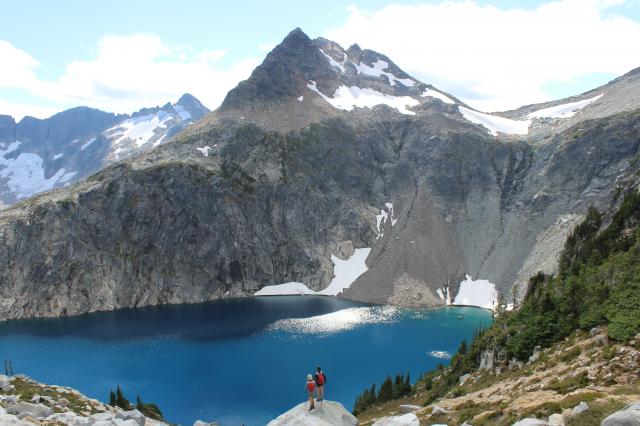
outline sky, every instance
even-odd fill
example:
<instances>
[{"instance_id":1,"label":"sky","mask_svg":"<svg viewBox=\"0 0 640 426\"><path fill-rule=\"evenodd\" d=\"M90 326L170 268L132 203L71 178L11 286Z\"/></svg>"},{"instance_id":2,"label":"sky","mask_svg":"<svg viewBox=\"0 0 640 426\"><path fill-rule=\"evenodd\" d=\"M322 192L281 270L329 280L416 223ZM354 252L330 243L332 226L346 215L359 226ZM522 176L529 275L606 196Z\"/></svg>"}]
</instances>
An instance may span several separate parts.
<instances>
[{"instance_id":1,"label":"sky","mask_svg":"<svg viewBox=\"0 0 640 426\"><path fill-rule=\"evenodd\" d=\"M3 2L3 24L0 28L0 114L9 114L19 120L25 115L44 118L68 108L83 105L118 113L130 113L139 109L177 101L182 93L191 93L211 109L217 108L229 90L246 77L289 32L298 26L312 38L324 36L346 47L354 43L384 53L409 74L455 96L481 111L498 111L569 96L586 91L640 66L640 0L521 0L517 1L463 0L406 1L360 0L285 1L139 0L96 2L81 0L24 0Z\"/></svg>"}]
</instances>

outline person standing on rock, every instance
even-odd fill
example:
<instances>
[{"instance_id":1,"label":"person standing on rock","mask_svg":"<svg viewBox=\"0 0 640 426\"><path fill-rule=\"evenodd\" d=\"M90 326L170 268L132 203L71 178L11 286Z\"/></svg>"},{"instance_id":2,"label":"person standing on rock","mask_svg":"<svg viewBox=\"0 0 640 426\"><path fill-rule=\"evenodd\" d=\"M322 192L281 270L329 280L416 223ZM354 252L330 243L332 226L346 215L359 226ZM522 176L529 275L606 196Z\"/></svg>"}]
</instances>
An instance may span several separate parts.
<instances>
[{"instance_id":1,"label":"person standing on rock","mask_svg":"<svg viewBox=\"0 0 640 426\"><path fill-rule=\"evenodd\" d=\"M316 388L316 384L311 374L308 374L307 379L307 384L306 384L308 395L310 407L309 406L309 411L313 410L315 408L314 401L314 395Z\"/></svg>"},{"instance_id":2,"label":"person standing on rock","mask_svg":"<svg viewBox=\"0 0 640 426\"><path fill-rule=\"evenodd\" d=\"M317 399L319 402L323 401L324 397L324 388L326 381L326 376L324 372L322 370L320 366L318 366L317 369L314 379L317 389Z\"/></svg>"}]
</instances>

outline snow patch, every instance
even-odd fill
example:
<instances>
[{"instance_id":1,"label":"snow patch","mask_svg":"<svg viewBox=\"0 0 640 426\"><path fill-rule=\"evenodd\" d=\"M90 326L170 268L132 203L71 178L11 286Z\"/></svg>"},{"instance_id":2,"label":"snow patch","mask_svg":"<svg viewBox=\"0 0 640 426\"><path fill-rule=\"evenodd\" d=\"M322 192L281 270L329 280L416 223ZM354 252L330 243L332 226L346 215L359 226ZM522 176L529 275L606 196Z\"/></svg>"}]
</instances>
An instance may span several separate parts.
<instances>
[{"instance_id":1,"label":"snow patch","mask_svg":"<svg viewBox=\"0 0 640 426\"><path fill-rule=\"evenodd\" d=\"M6 155L16 150L22 143L17 141L12 143L5 149L0 149L0 167L4 166L0 171L0 177L7 179L6 184L8 187L17 198L23 198L28 197L34 194L52 189L57 184L64 183L70 180L78 172L68 172L63 168L59 169L55 174L46 179L43 164L43 159L38 155L34 153L20 153L16 158L5 158Z\"/></svg>"},{"instance_id":2,"label":"snow patch","mask_svg":"<svg viewBox=\"0 0 640 426\"><path fill-rule=\"evenodd\" d=\"M209 153L209 152L211 149L211 147L207 146L203 146L205 147L196 147L195 149L199 151L206 157L208 157Z\"/></svg>"},{"instance_id":3,"label":"snow patch","mask_svg":"<svg viewBox=\"0 0 640 426\"><path fill-rule=\"evenodd\" d=\"M304 97L305 96L301 96L296 99L300 102L302 102L304 98Z\"/></svg>"},{"instance_id":4,"label":"snow patch","mask_svg":"<svg viewBox=\"0 0 640 426\"><path fill-rule=\"evenodd\" d=\"M350 287L353 282L361 275L368 270L365 261L371 250L370 248L358 248L349 259L344 260L332 255L331 259L334 264L334 276L328 287L316 293L318 294L335 296L340 293L345 289Z\"/></svg>"},{"instance_id":5,"label":"snow patch","mask_svg":"<svg viewBox=\"0 0 640 426\"><path fill-rule=\"evenodd\" d=\"M398 82L407 87L411 87L415 85L415 82L411 79L404 78L402 79L397 77L391 73L384 70L388 69L389 64L385 61L379 59L370 66L362 63L358 64L353 63L359 74L363 74L372 76L377 77L386 76L392 86L397 86Z\"/></svg>"},{"instance_id":6,"label":"snow patch","mask_svg":"<svg viewBox=\"0 0 640 426\"><path fill-rule=\"evenodd\" d=\"M415 112L408 110L407 107L417 106L419 102L411 97L407 96L395 96L387 95L369 88L360 88L356 86L349 87L342 85L335 92L332 97L328 97L321 92L314 81L306 86L311 90L315 92L336 108L349 111L355 107L366 108L370 108L376 105L384 104L396 109L402 114L415 115Z\"/></svg>"},{"instance_id":7,"label":"snow patch","mask_svg":"<svg viewBox=\"0 0 640 426\"><path fill-rule=\"evenodd\" d=\"M56 160L61 158L65 155L62 153L58 153L60 154L57 154L53 156L53 160Z\"/></svg>"},{"instance_id":8,"label":"snow patch","mask_svg":"<svg viewBox=\"0 0 640 426\"><path fill-rule=\"evenodd\" d=\"M492 115L472 110L462 106L458 106L459 110L465 119L477 124L484 126L492 135L497 136L498 132L508 134L516 134L527 135L529 126L531 124L531 120L513 120L506 118Z\"/></svg>"},{"instance_id":9,"label":"snow patch","mask_svg":"<svg viewBox=\"0 0 640 426\"><path fill-rule=\"evenodd\" d=\"M494 284L486 280L473 280L470 275L466 275L464 281L460 284L459 291L453 302L453 305L461 305L474 306L494 310L497 304L498 294Z\"/></svg>"},{"instance_id":10,"label":"snow patch","mask_svg":"<svg viewBox=\"0 0 640 426\"><path fill-rule=\"evenodd\" d=\"M535 111L527 115L527 118L559 118L563 119L572 117L576 112L598 100L604 94L601 94L591 98L584 100L549 107Z\"/></svg>"},{"instance_id":11,"label":"snow patch","mask_svg":"<svg viewBox=\"0 0 640 426\"><path fill-rule=\"evenodd\" d=\"M337 68L343 73L346 71L343 65L334 60L331 56L327 54L321 49L318 50L327 58L327 59L332 67Z\"/></svg>"},{"instance_id":12,"label":"snow patch","mask_svg":"<svg viewBox=\"0 0 640 426\"><path fill-rule=\"evenodd\" d=\"M92 138L82 145L81 144L80 150L82 151L86 149L88 147L94 142L96 141L96 137Z\"/></svg>"},{"instance_id":13,"label":"snow patch","mask_svg":"<svg viewBox=\"0 0 640 426\"><path fill-rule=\"evenodd\" d=\"M450 104L455 104L455 102L451 99L445 95L437 91L428 88L419 96L424 97L432 97L440 100L445 103Z\"/></svg>"},{"instance_id":14,"label":"snow patch","mask_svg":"<svg viewBox=\"0 0 640 426\"><path fill-rule=\"evenodd\" d=\"M282 284L266 286L253 294L256 296L290 295L294 294L299 295L305 294L316 295L336 296L351 285L358 277L368 270L365 261L371 250L370 248L358 248L349 259L344 260L332 255L331 259L334 264L334 276L330 284L325 289L316 292L310 289L303 283L293 282Z\"/></svg>"},{"instance_id":15,"label":"snow patch","mask_svg":"<svg viewBox=\"0 0 640 426\"><path fill-rule=\"evenodd\" d=\"M279 320L267 327L270 330L276 330L302 334L319 334L326 335L351 330L362 325L378 323L392 323L396 321L397 316L400 312L397 308L390 306L379 306L375 307L363 307L342 309L331 313L304 318L295 318Z\"/></svg>"},{"instance_id":16,"label":"snow patch","mask_svg":"<svg viewBox=\"0 0 640 426\"><path fill-rule=\"evenodd\" d=\"M385 203L385 205L389 211L390 213L391 219L391 223L393 227L397 222L397 219L395 219L394 212L394 208L392 203Z\"/></svg>"},{"instance_id":17,"label":"snow patch","mask_svg":"<svg viewBox=\"0 0 640 426\"><path fill-rule=\"evenodd\" d=\"M105 133L115 138L112 143L116 147L124 142L128 140L132 141L138 148L150 141L155 135L158 129L166 128L166 122L172 119L171 115L163 111L159 111L155 114L151 114L129 119L107 130ZM116 149L116 154L122 151L121 147L120 149Z\"/></svg>"},{"instance_id":18,"label":"snow patch","mask_svg":"<svg viewBox=\"0 0 640 426\"><path fill-rule=\"evenodd\" d=\"M310 289L302 283L296 282L283 283L285 284L273 285L264 287L260 290L253 294L256 296L262 296L285 295L296 295L315 294L316 292Z\"/></svg>"},{"instance_id":19,"label":"snow patch","mask_svg":"<svg viewBox=\"0 0 640 426\"><path fill-rule=\"evenodd\" d=\"M180 117L183 121L187 120L191 118L191 114L182 106L178 104L174 104L173 107L175 111Z\"/></svg>"}]
</instances>

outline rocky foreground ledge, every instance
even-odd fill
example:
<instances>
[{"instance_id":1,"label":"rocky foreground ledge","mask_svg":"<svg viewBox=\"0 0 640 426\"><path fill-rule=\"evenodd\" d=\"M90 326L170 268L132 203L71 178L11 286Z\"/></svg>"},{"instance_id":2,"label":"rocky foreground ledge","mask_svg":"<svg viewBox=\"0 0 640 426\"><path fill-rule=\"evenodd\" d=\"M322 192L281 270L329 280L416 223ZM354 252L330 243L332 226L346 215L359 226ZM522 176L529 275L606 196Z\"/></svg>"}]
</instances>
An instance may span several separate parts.
<instances>
[{"instance_id":1,"label":"rocky foreground ledge","mask_svg":"<svg viewBox=\"0 0 640 426\"><path fill-rule=\"evenodd\" d=\"M302 403L289 410L270 422L267 426L354 426L358 424L358 419L345 409L343 405L337 402L327 400L317 404L314 410L309 411L307 402ZM412 411L402 415L384 417L377 420L373 426L420 426L419 419ZM417 409L422 408L417 406L406 406Z\"/></svg>"},{"instance_id":2,"label":"rocky foreground ledge","mask_svg":"<svg viewBox=\"0 0 640 426\"><path fill-rule=\"evenodd\" d=\"M169 426L167 423L146 417L137 409L125 410L105 404L95 399L89 398L72 388L59 386L42 384L24 375L8 376L0 375L0 425L31 426L35 425L50 426L56 425L81 426ZM207 423L197 420L193 426L214 426L216 423Z\"/></svg>"}]
</instances>

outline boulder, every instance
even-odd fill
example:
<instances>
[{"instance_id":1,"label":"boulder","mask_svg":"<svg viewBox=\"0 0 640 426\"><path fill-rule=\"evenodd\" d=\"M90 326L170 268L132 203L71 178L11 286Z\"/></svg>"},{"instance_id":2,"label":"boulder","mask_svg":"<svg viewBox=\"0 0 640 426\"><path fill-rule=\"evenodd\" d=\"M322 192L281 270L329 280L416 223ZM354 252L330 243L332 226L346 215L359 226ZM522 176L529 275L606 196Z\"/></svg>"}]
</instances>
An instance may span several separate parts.
<instances>
[{"instance_id":1,"label":"boulder","mask_svg":"<svg viewBox=\"0 0 640 426\"><path fill-rule=\"evenodd\" d=\"M586 402L580 402L579 404L572 408L571 413L571 417L576 416L583 413L587 411L589 411L590 407L589 406Z\"/></svg>"},{"instance_id":2,"label":"boulder","mask_svg":"<svg viewBox=\"0 0 640 426\"><path fill-rule=\"evenodd\" d=\"M466 375L462 375L459 379L459 383L461 386L465 384L468 379L471 378L471 374L464 374Z\"/></svg>"},{"instance_id":3,"label":"boulder","mask_svg":"<svg viewBox=\"0 0 640 426\"><path fill-rule=\"evenodd\" d=\"M635 402L628 405L623 409L612 414L605 418L601 424L601 426L640 426L640 402Z\"/></svg>"},{"instance_id":4,"label":"boulder","mask_svg":"<svg viewBox=\"0 0 640 426\"><path fill-rule=\"evenodd\" d=\"M541 351L541 347L539 346L535 346L532 354L529 358L529 362L532 363L537 361L540 357Z\"/></svg>"},{"instance_id":5,"label":"boulder","mask_svg":"<svg viewBox=\"0 0 640 426\"><path fill-rule=\"evenodd\" d=\"M546 421L544 420L539 419L535 418L527 418L520 420L512 425L513 426L546 426L548 425Z\"/></svg>"},{"instance_id":6,"label":"boulder","mask_svg":"<svg viewBox=\"0 0 640 426\"><path fill-rule=\"evenodd\" d=\"M606 346L608 343L608 339L606 335L597 335L594 339L593 341L595 345L600 346Z\"/></svg>"},{"instance_id":7,"label":"boulder","mask_svg":"<svg viewBox=\"0 0 640 426\"><path fill-rule=\"evenodd\" d=\"M548 425L551 426L565 426L565 423L564 418L562 414L552 414L548 419Z\"/></svg>"},{"instance_id":8,"label":"boulder","mask_svg":"<svg viewBox=\"0 0 640 426\"><path fill-rule=\"evenodd\" d=\"M39 404L33 404L25 402L18 402L8 408L7 411L8 414L12 414L18 416L22 415L25 416L29 416L38 419L44 418L49 416L53 414L53 410L46 406Z\"/></svg>"},{"instance_id":9,"label":"boulder","mask_svg":"<svg viewBox=\"0 0 640 426\"><path fill-rule=\"evenodd\" d=\"M0 389L4 389L6 387L10 385L10 381L8 376L1 374L0 375Z\"/></svg>"},{"instance_id":10,"label":"boulder","mask_svg":"<svg viewBox=\"0 0 640 426\"><path fill-rule=\"evenodd\" d=\"M449 414L447 413L449 412L445 409L437 405L432 408L432 415L436 416Z\"/></svg>"},{"instance_id":11,"label":"boulder","mask_svg":"<svg viewBox=\"0 0 640 426\"><path fill-rule=\"evenodd\" d=\"M17 418L17 417L13 415L7 414L5 409L0 405L0 425L15 426L34 426L26 422Z\"/></svg>"},{"instance_id":12,"label":"boulder","mask_svg":"<svg viewBox=\"0 0 640 426\"><path fill-rule=\"evenodd\" d=\"M479 369L482 370L491 370L494 368L495 352L492 350L482 350L480 356L480 360Z\"/></svg>"},{"instance_id":13,"label":"boulder","mask_svg":"<svg viewBox=\"0 0 640 426\"><path fill-rule=\"evenodd\" d=\"M205 422L200 420L196 420L193 425L194 426L218 426L220 425L216 422Z\"/></svg>"},{"instance_id":14,"label":"boulder","mask_svg":"<svg viewBox=\"0 0 640 426\"><path fill-rule=\"evenodd\" d=\"M420 426L419 420L415 414L411 413L408 413L403 415L397 416L393 416L385 417L381 418L374 423L373 426Z\"/></svg>"},{"instance_id":15,"label":"boulder","mask_svg":"<svg viewBox=\"0 0 640 426\"><path fill-rule=\"evenodd\" d=\"M410 413L415 412L421 409L422 407L417 405L407 404L400 404L399 407L400 412L405 413Z\"/></svg>"},{"instance_id":16,"label":"boulder","mask_svg":"<svg viewBox=\"0 0 640 426\"><path fill-rule=\"evenodd\" d=\"M66 425L77 426L89 426L89 419L85 417L80 416L73 412L65 412L63 413L56 413L46 418L47 421L57 423L61 423Z\"/></svg>"},{"instance_id":17,"label":"boulder","mask_svg":"<svg viewBox=\"0 0 640 426\"><path fill-rule=\"evenodd\" d=\"M145 426L145 417L139 410L135 409L133 410L120 412L116 413L116 418L123 420L132 420L136 422L138 426Z\"/></svg>"},{"instance_id":18,"label":"boulder","mask_svg":"<svg viewBox=\"0 0 640 426\"><path fill-rule=\"evenodd\" d=\"M298 405L269 422L267 426L286 426L290 425L303 426L355 426L358 420L339 403L333 401L325 400L321 404L317 404L314 410L309 411L308 403L304 402Z\"/></svg>"},{"instance_id":19,"label":"boulder","mask_svg":"<svg viewBox=\"0 0 640 426\"><path fill-rule=\"evenodd\" d=\"M99 413L93 414L88 417L88 424L92 426L103 426L112 425L112 419L114 418L114 414L109 412Z\"/></svg>"}]
</instances>

